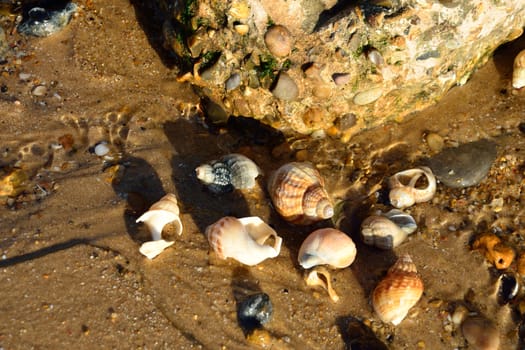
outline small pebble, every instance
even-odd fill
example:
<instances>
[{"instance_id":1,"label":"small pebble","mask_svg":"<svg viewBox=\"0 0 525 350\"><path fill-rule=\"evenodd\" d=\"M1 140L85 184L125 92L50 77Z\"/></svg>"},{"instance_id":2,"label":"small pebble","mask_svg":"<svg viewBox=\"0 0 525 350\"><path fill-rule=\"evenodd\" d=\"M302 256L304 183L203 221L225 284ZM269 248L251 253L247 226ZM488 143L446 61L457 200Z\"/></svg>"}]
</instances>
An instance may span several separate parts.
<instances>
[{"instance_id":1,"label":"small pebble","mask_svg":"<svg viewBox=\"0 0 525 350\"><path fill-rule=\"evenodd\" d=\"M110 150L107 143L104 141L99 143L94 147L94 152L97 156L101 157L106 155L108 154Z\"/></svg>"},{"instance_id":2,"label":"small pebble","mask_svg":"<svg viewBox=\"0 0 525 350\"><path fill-rule=\"evenodd\" d=\"M462 323L462 331L465 338L469 344L469 346L476 350L497 350L500 343L500 335L498 330L490 320L479 316L470 316Z\"/></svg>"},{"instance_id":3,"label":"small pebble","mask_svg":"<svg viewBox=\"0 0 525 350\"><path fill-rule=\"evenodd\" d=\"M228 79L225 84L226 90L229 90L227 91L233 90L239 86L241 82L241 76L237 73L233 73Z\"/></svg>"},{"instance_id":4,"label":"small pebble","mask_svg":"<svg viewBox=\"0 0 525 350\"><path fill-rule=\"evenodd\" d=\"M43 85L36 85L32 90L32 94L39 97L44 96L47 92L47 87Z\"/></svg>"},{"instance_id":5,"label":"small pebble","mask_svg":"<svg viewBox=\"0 0 525 350\"><path fill-rule=\"evenodd\" d=\"M439 152L443 149L444 145L444 139L439 134L435 133L429 133L426 137L426 141L431 151L435 152Z\"/></svg>"},{"instance_id":6,"label":"small pebble","mask_svg":"<svg viewBox=\"0 0 525 350\"><path fill-rule=\"evenodd\" d=\"M264 39L266 45L268 49L273 56L280 57L284 57L290 54L293 46L293 41L292 36L288 29L281 25L274 25L269 28L265 34Z\"/></svg>"},{"instance_id":7,"label":"small pebble","mask_svg":"<svg viewBox=\"0 0 525 350\"><path fill-rule=\"evenodd\" d=\"M451 317L451 319L454 324L454 325L459 326L465 319L468 315L469 314L469 310L464 306L463 305L459 305L454 311L454 312Z\"/></svg>"},{"instance_id":8,"label":"small pebble","mask_svg":"<svg viewBox=\"0 0 525 350\"><path fill-rule=\"evenodd\" d=\"M485 139L464 144L457 147L446 148L436 155L428 159L428 165L436 176L444 185L454 188L462 188L477 185L485 178L497 156L497 150L495 142Z\"/></svg>"},{"instance_id":9,"label":"small pebble","mask_svg":"<svg viewBox=\"0 0 525 350\"><path fill-rule=\"evenodd\" d=\"M270 321L273 313L273 306L267 293L257 293L248 297L239 304L237 312L238 321L241 327L246 330L252 330L258 328Z\"/></svg>"},{"instance_id":10,"label":"small pebble","mask_svg":"<svg viewBox=\"0 0 525 350\"><path fill-rule=\"evenodd\" d=\"M295 100L297 98L299 91L297 86L293 79L287 74L282 71L277 79L277 82L271 92L276 97L282 100L289 101Z\"/></svg>"},{"instance_id":11,"label":"small pebble","mask_svg":"<svg viewBox=\"0 0 525 350\"><path fill-rule=\"evenodd\" d=\"M26 81L30 79L32 75L29 73L20 73L19 75L19 79L22 81Z\"/></svg>"},{"instance_id":12,"label":"small pebble","mask_svg":"<svg viewBox=\"0 0 525 350\"><path fill-rule=\"evenodd\" d=\"M383 88L381 87L377 87L364 91L360 92L355 95L353 99L354 104L359 105L365 105L373 102L380 98L383 92Z\"/></svg>"},{"instance_id":13,"label":"small pebble","mask_svg":"<svg viewBox=\"0 0 525 350\"><path fill-rule=\"evenodd\" d=\"M332 78L335 84L339 86L345 85L350 82L351 78L351 75L347 73L336 73L332 75Z\"/></svg>"}]
</instances>

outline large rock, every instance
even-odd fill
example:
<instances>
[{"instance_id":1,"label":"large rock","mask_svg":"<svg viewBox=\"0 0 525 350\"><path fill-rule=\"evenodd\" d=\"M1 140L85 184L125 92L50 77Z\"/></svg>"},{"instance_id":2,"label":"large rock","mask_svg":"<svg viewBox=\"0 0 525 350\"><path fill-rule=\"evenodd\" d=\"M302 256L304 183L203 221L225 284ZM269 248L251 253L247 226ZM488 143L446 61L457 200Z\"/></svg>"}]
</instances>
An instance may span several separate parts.
<instances>
[{"instance_id":1,"label":"large rock","mask_svg":"<svg viewBox=\"0 0 525 350\"><path fill-rule=\"evenodd\" d=\"M521 0L382 0L362 2L326 0L239 0L226 1L205 0L159 0L160 7L167 16L164 25L165 44L179 57L185 73L180 76L194 85L205 100L210 114L222 116L228 115L252 117L281 130L308 133L322 129L338 134L345 140L359 130L394 119L399 120L409 113L432 104L454 85L465 83L477 65L483 64L498 45L521 36L525 22L525 2Z\"/></svg>"}]
</instances>

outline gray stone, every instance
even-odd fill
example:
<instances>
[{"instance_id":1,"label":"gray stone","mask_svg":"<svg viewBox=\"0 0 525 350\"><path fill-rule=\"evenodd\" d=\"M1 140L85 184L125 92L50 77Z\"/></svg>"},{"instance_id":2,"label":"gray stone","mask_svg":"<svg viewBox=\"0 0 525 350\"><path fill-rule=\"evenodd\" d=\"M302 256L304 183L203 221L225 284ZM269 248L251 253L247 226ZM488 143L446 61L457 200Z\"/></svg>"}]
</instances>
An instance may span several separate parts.
<instances>
[{"instance_id":1,"label":"gray stone","mask_svg":"<svg viewBox=\"0 0 525 350\"><path fill-rule=\"evenodd\" d=\"M483 139L478 141L463 144L457 147L446 148L438 154L428 159L427 163L435 175L444 185L454 188L460 188L472 186L479 184L487 175L497 155L497 148L495 143L487 139Z\"/></svg>"}]
</instances>

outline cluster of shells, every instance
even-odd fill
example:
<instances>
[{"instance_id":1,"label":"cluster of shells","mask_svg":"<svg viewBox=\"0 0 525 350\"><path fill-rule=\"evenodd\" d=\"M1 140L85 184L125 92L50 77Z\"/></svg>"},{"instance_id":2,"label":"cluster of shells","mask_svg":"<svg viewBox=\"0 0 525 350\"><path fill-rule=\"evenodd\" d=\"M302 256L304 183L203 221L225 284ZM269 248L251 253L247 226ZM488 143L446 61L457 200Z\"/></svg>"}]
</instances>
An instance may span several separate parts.
<instances>
[{"instance_id":1,"label":"cluster of shells","mask_svg":"<svg viewBox=\"0 0 525 350\"><path fill-rule=\"evenodd\" d=\"M287 222L297 225L307 225L332 218L334 214L334 205L320 172L310 162L291 162L281 166L268 177L267 188L274 210ZM417 203L430 200L436 189L436 181L429 168L421 167L397 173L389 179L390 201L396 208L385 214L373 215L363 221L361 234L364 242L382 249L392 249L402 243L417 227L413 218L399 209ZM283 240L274 229L257 216L240 218L226 216L210 224L205 231L211 249L220 260L230 258L251 267L279 255ZM297 258L300 266L305 269L305 281L308 286L320 286L326 289L332 301L336 302L340 299L331 283L330 269L348 268L355 260L357 252L355 244L348 234L332 227L313 230L304 240L299 250ZM398 325L418 301L423 293L423 283L410 256L406 254L399 258L372 292L371 301L373 309L382 321ZM214 194L237 190L250 190L257 184L256 179L263 174L261 169L250 159L240 154L228 154L221 158L199 166L195 170L196 177ZM165 225L173 223L179 235L183 230L175 195L169 194L162 198L136 221L146 223L152 235L152 241L144 243L139 250L151 260L174 242L162 240L162 231ZM426 181L418 181L423 175Z\"/></svg>"},{"instance_id":2,"label":"cluster of shells","mask_svg":"<svg viewBox=\"0 0 525 350\"><path fill-rule=\"evenodd\" d=\"M477 65L484 63L494 49L502 43L517 38L523 32L525 5L519 0L491 1L485 0L474 5L469 2L421 1L345 2L328 1L240 0L221 2L208 0L190 1L161 0L160 9L166 16L163 27L165 46L179 57L182 68L181 80L191 82L203 98L202 107L213 122L221 123L230 115L252 117L283 131L292 131L306 134L321 130L345 140L364 128L380 124L389 119L398 120L408 113L429 105L455 84L463 84ZM454 30L443 30L442 23L449 23ZM523 78L515 78L514 86L521 86Z\"/></svg>"}]
</instances>

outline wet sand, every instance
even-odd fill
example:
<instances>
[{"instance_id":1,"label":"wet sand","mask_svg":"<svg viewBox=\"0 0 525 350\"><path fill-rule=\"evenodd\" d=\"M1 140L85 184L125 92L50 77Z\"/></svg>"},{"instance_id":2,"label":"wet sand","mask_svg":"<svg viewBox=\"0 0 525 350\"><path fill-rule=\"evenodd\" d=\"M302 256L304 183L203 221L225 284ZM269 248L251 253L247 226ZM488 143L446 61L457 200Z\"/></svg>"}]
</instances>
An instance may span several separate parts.
<instances>
[{"instance_id":1,"label":"wet sand","mask_svg":"<svg viewBox=\"0 0 525 350\"><path fill-rule=\"evenodd\" d=\"M51 348L178 348L235 349L254 348L237 322L237 302L253 292L265 292L270 296L275 313L266 326L268 347L288 349L344 349L351 337L347 328L351 319L363 320L390 349L442 349L469 348L460 330L449 319L459 304L492 320L501 332L501 349L518 349L519 303L523 290L511 304L499 305L494 285L500 273L478 252L470 250L470 242L481 233L495 232L518 252L524 250L523 188L525 137L518 127L524 119L525 92L511 89L512 58L525 46L525 38L503 47L464 86L454 88L435 106L412 115L409 119L357 134L347 145L331 139L313 140L297 136L285 140L275 132L238 119L224 128L207 128L196 107L198 100L189 86L176 82L177 71L160 49L154 26L144 25L139 6L123 1L82 1L82 9L65 30L47 38L22 38L15 33L7 38L23 56L2 65L2 83L8 90L0 94L2 157L0 163L4 172L16 165L29 179L23 192L0 207L0 294L0 345L6 349ZM439 184L435 199L408 209L419 224L418 231L394 251L380 251L360 243L359 223L371 210L388 208L384 201L385 178L418 163L432 152L424 138L430 132L440 134L449 146L489 137L498 144L498 156L487 177L480 185L465 189L451 189ZM273 211L265 187L268 176L278 166L299 157L317 164L335 201L345 203L340 226L357 244L357 259L349 268L332 272L332 283L341 300L334 304L324 290L307 288L296 256L302 241L314 228L333 224L329 221L305 228L287 224ZM239 217L256 215L272 225L284 240L280 256L253 267L244 266L230 259L223 261L211 252L203 232L207 226L226 214ZM369 304L369 294L395 260L401 254L410 253L426 286L423 297L398 327L381 323ZM195 179L194 168L202 163L236 151L251 158L264 170L257 189L212 195ZM137 249L149 236L146 227L134 221L164 193L175 193L179 200L184 232L178 237L169 226L164 235L176 242L156 259L149 262ZM107 140L114 160L105 160L92 153L92 146ZM43 84L48 88L44 97L32 94L32 87ZM503 198L502 209L490 204L497 198ZM32 75L21 81L20 73Z\"/></svg>"}]
</instances>

